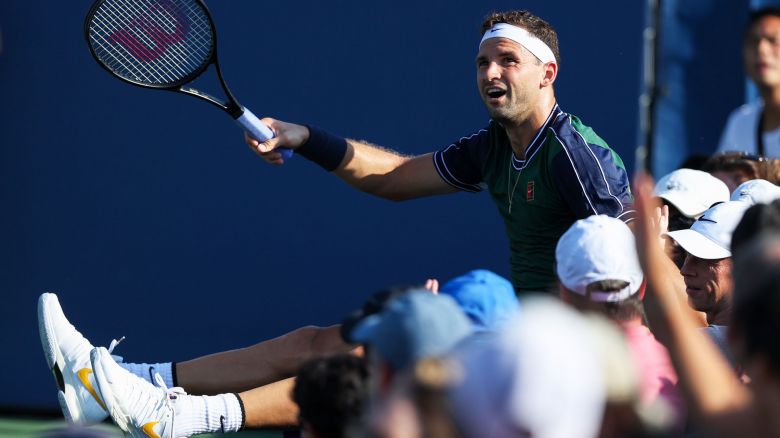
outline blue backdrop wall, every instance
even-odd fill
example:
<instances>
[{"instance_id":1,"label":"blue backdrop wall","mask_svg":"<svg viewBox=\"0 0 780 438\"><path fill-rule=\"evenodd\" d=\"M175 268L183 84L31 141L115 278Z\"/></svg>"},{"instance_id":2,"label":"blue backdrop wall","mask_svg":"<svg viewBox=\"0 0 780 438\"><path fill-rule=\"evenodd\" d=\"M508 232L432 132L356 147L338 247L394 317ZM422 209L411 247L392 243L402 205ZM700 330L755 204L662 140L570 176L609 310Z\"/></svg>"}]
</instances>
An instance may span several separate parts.
<instances>
[{"instance_id":1,"label":"blue backdrop wall","mask_svg":"<svg viewBox=\"0 0 780 438\"><path fill-rule=\"evenodd\" d=\"M710 154L715 151L724 125L730 112L745 100L745 80L741 58L742 36L750 5L748 0L662 0L661 4L657 77L658 94L655 110L652 168L657 177L677 169L690 154Z\"/></svg>"},{"instance_id":2,"label":"blue backdrop wall","mask_svg":"<svg viewBox=\"0 0 780 438\"><path fill-rule=\"evenodd\" d=\"M40 351L36 322L36 299L44 290L58 293L68 316L94 343L106 345L113 337L128 336L117 352L130 361L183 360L208 353L247 345L306 324L334 324L373 291L394 283L421 282L430 276L445 280L478 266L508 275L508 247L502 224L487 195L461 194L394 204L358 193L299 157L280 168L268 167L244 145L241 133L229 118L212 107L185 96L130 87L109 76L89 56L81 26L90 1L4 0L0 4L3 50L0 56L0 335L4 352L0 377L0 407L56 407L54 387ZM481 18L490 11L525 7L552 22L559 32L563 62L556 87L561 107L578 115L618 150L631 167L635 143L644 5L638 2L463 1L405 1L266 2L235 0L210 3L219 30L222 69L236 96L256 113L321 126L339 134L365 139L412 154L434 150L487 124L487 116L476 91L474 62Z\"/></svg>"}]
</instances>

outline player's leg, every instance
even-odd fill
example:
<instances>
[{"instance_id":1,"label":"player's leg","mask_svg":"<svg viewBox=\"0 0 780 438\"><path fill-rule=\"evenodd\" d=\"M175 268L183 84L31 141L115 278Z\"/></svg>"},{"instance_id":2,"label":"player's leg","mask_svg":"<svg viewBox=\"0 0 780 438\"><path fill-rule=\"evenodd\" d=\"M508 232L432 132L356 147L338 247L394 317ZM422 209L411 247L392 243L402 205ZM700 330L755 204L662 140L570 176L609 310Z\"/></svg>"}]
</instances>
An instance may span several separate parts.
<instances>
[{"instance_id":1,"label":"player's leg","mask_svg":"<svg viewBox=\"0 0 780 438\"><path fill-rule=\"evenodd\" d=\"M343 341L337 325L323 328L311 326L303 327L273 339L244 348L214 354L176 364L176 384L195 394L216 394L226 392L241 392L294 376L300 366L311 359L328 355L346 352L354 348Z\"/></svg>"},{"instance_id":2,"label":"player's leg","mask_svg":"<svg viewBox=\"0 0 780 438\"><path fill-rule=\"evenodd\" d=\"M292 399L292 392L296 379L292 377L243 392L239 394L245 409L245 428L279 427L293 427L298 425L298 417L299 411L298 407Z\"/></svg>"},{"instance_id":3,"label":"player's leg","mask_svg":"<svg viewBox=\"0 0 780 438\"><path fill-rule=\"evenodd\" d=\"M292 376L301 364L312 358L346 351L352 348L341 340L338 325L326 328L305 327L271 340L259 343L250 347L211 355L178 364L166 363L144 364L134 363L122 363L118 365L153 384L155 374L160 374L167 387L181 386L191 393L200 394L214 394L245 391ZM107 415L102 402L94 390L94 379L89 358L93 345L77 331L64 315L56 295L46 293L39 298L38 314L40 335L45 356L59 389L58 396L64 416L70 421L86 424L102 421Z\"/></svg>"},{"instance_id":4,"label":"player's leg","mask_svg":"<svg viewBox=\"0 0 780 438\"><path fill-rule=\"evenodd\" d=\"M70 423L89 424L100 422L108 416L103 402L96 393L94 376L90 361L90 353L94 346L66 319L56 295L51 293L44 293L38 299L38 314L39 332L44 353L47 363L53 374L58 388L58 399L64 416ZM167 385L172 386L172 367L170 363L152 364L121 363L122 366L142 376L151 382L155 373L162 374ZM115 340L109 350L117 344Z\"/></svg>"},{"instance_id":5,"label":"player's leg","mask_svg":"<svg viewBox=\"0 0 780 438\"><path fill-rule=\"evenodd\" d=\"M245 427L295 426L297 422L298 407L291 401L292 378L239 394L230 393L213 396L200 396L188 395L179 388L168 389L155 386L119 366L104 348L97 348L92 351L91 360L99 393L116 424L131 436L154 436L152 432L161 437L179 437L212 432L233 432Z\"/></svg>"}]
</instances>

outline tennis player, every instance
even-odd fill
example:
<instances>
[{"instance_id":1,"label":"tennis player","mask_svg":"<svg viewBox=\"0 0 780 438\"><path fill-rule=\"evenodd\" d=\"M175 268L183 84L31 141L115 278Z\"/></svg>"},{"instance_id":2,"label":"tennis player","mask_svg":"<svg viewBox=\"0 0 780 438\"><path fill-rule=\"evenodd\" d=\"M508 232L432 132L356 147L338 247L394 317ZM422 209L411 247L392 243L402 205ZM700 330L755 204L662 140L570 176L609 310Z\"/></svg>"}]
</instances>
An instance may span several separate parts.
<instances>
[{"instance_id":1,"label":"tennis player","mask_svg":"<svg viewBox=\"0 0 780 438\"><path fill-rule=\"evenodd\" d=\"M333 173L357 189L391 200L403 200L458 191L479 192L486 186L505 222L511 250L512 282L517 292L549 291L556 280L554 269L554 250L557 240L576 220L595 214L605 214L629 222L633 216L629 179L621 158L590 128L558 106L553 88L559 69L560 59L556 31L546 22L526 10L490 14L482 24L483 34L475 61L477 86L491 119L487 126L433 153L409 157L363 141L341 138L312 127L264 119L277 136L263 143L247 137L246 142L269 163L282 164L284 160L276 148L289 148Z\"/></svg>"}]
</instances>

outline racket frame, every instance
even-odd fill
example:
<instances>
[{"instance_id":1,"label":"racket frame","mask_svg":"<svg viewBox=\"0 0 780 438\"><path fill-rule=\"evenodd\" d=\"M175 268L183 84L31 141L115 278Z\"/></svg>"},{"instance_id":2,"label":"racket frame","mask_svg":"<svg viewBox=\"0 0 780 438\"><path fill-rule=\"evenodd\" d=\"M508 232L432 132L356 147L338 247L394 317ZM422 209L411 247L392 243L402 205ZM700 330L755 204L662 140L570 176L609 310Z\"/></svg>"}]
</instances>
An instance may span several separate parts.
<instances>
[{"instance_id":1,"label":"racket frame","mask_svg":"<svg viewBox=\"0 0 780 438\"><path fill-rule=\"evenodd\" d=\"M165 90L190 95L214 105L231 115L234 119L238 119L244 112L245 108L241 106L230 90L225 81L219 65L217 45L217 33L212 15L205 3L201 0L192 0L202 8L208 20L212 37L212 44L209 54L203 63L190 74L178 81L167 84L151 84L133 80L117 74L96 54L90 36L90 24L97 10L106 0L98 0L93 3L86 16L84 23L84 36L92 56L97 61L99 65L113 76L125 82L139 87ZM218 79L226 97L226 102L205 92L191 87L183 86L193 81L205 72L213 64Z\"/></svg>"}]
</instances>

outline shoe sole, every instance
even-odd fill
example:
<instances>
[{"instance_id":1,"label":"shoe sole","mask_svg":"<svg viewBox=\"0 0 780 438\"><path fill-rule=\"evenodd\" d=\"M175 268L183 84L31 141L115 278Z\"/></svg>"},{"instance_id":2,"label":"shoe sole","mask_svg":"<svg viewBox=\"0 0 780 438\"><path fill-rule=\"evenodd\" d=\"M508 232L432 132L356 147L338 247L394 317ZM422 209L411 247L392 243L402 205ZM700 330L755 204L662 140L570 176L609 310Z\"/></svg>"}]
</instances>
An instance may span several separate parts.
<instances>
[{"instance_id":1,"label":"shoe sole","mask_svg":"<svg viewBox=\"0 0 780 438\"><path fill-rule=\"evenodd\" d=\"M65 360L59 348L50 317L52 306L61 307L55 294L45 293L40 296L38 303L38 312L39 332L44 353L48 365L53 375L58 388L58 400L64 416L69 422L85 425L89 423L84 420L83 416L74 386L81 383L73 381L73 373L63 371Z\"/></svg>"}]
</instances>

